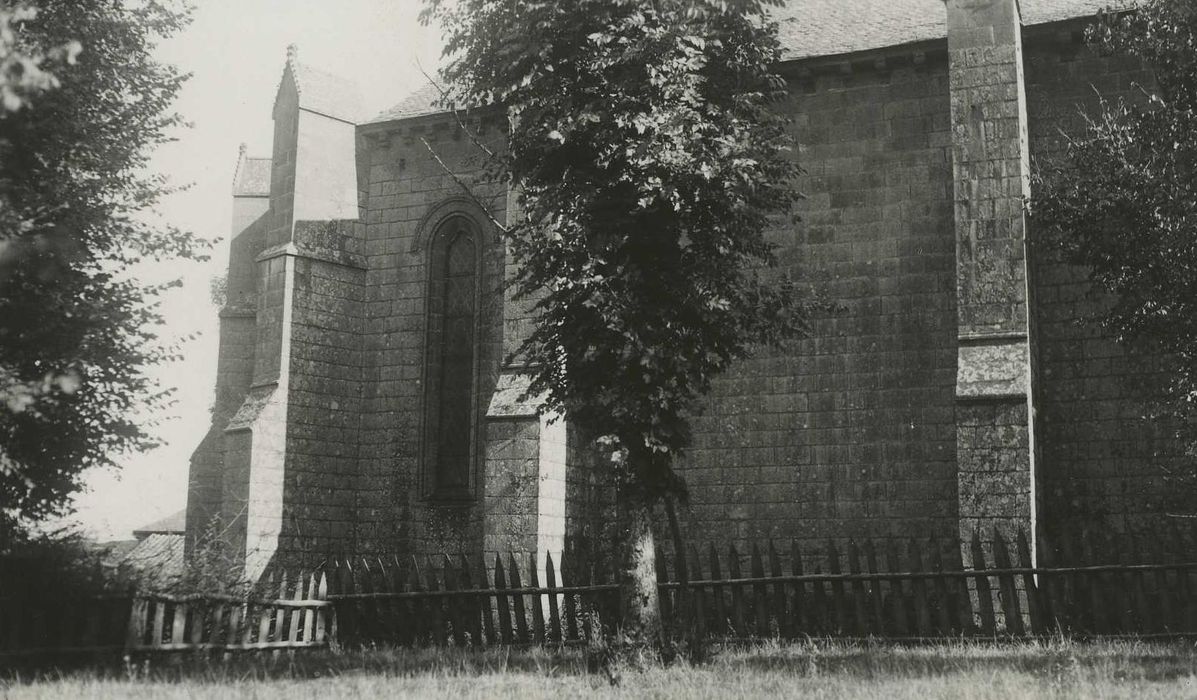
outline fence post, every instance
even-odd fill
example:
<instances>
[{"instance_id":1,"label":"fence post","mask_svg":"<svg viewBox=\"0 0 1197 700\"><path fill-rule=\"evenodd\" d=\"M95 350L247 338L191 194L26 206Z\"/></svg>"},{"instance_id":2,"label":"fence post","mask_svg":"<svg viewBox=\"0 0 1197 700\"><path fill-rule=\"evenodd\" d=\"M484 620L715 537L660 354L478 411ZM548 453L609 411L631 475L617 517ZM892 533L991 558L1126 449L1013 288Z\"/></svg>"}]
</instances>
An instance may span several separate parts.
<instances>
[{"instance_id":1,"label":"fence post","mask_svg":"<svg viewBox=\"0 0 1197 700\"><path fill-rule=\"evenodd\" d=\"M904 636L912 633L912 627L909 617L907 587L904 581L899 578L891 581L890 588L890 605L892 612L894 624L894 633L899 636ZM888 540L886 548L886 566L890 573L897 573L901 572L898 555L896 551L897 545L894 540Z\"/></svg>"},{"instance_id":2,"label":"fence post","mask_svg":"<svg viewBox=\"0 0 1197 700\"><path fill-rule=\"evenodd\" d=\"M1028 613L1031 634L1042 635L1046 628L1044 617L1043 595L1032 574L1024 574L1022 578L1024 589L1028 603ZM1020 568L1034 568L1035 565L1031 555L1027 535L1024 529L1020 528L1017 535L1016 547Z\"/></svg>"},{"instance_id":3,"label":"fence post","mask_svg":"<svg viewBox=\"0 0 1197 700\"><path fill-rule=\"evenodd\" d=\"M1092 620L1092 630L1098 634L1105 634L1109 632L1110 628L1107 605L1102 591L1103 583L1100 576L1089 573L1084 575L1089 593L1089 613ZM1086 526L1081 529L1081 551L1085 565L1094 565L1096 561L1092 544L1092 533Z\"/></svg>"},{"instance_id":4,"label":"fence post","mask_svg":"<svg viewBox=\"0 0 1197 700\"><path fill-rule=\"evenodd\" d=\"M807 603L805 599L806 584L801 581L796 581L793 587L793 603L791 607L792 615L792 632L795 637L806 634L810 634L812 627L807 609ZM797 539L791 538L790 561L791 574L795 576L803 576L803 562Z\"/></svg>"},{"instance_id":5,"label":"fence post","mask_svg":"<svg viewBox=\"0 0 1197 700\"><path fill-rule=\"evenodd\" d=\"M733 615L735 634L742 637L748 636L744 598L743 584L735 583L730 585L732 595ZM729 575L731 579L735 580L744 578L741 571L740 557L734 545L729 545Z\"/></svg>"},{"instance_id":6,"label":"fence post","mask_svg":"<svg viewBox=\"0 0 1197 700\"><path fill-rule=\"evenodd\" d=\"M319 642L328 641L330 648L336 640L325 637L327 628L335 631L335 607L330 605L321 608L316 618L315 641ZM321 571L316 594L318 600L328 602L328 585L326 572Z\"/></svg>"},{"instance_id":7,"label":"fence post","mask_svg":"<svg viewBox=\"0 0 1197 700\"><path fill-rule=\"evenodd\" d=\"M851 585L855 634L859 637L863 638L868 636L869 632L865 601L865 583L860 580L854 580ZM848 560L849 574L861 574L859 550L854 540L850 538L848 546Z\"/></svg>"},{"instance_id":8,"label":"fence post","mask_svg":"<svg viewBox=\"0 0 1197 700\"><path fill-rule=\"evenodd\" d=\"M303 631L303 620L304 616L301 608L293 608L290 621L290 634L289 641L293 647L300 642ZM293 586L293 590L291 600L297 602L303 600L305 591L305 576L302 570L296 574Z\"/></svg>"},{"instance_id":9,"label":"fence post","mask_svg":"<svg viewBox=\"0 0 1197 700\"><path fill-rule=\"evenodd\" d=\"M932 626L928 601L926 577L917 576L912 580L916 625L915 631L917 636L924 637L930 634ZM912 538L908 545L908 553L909 571L917 573L925 571L920 545L917 538Z\"/></svg>"},{"instance_id":10,"label":"fence post","mask_svg":"<svg viewBox=\"0 0 1197 700\"><path fill-rule=\"evenodd\" d=\"M455 646L464 647L466 638L466 628L463 610L468 612L470 602L469 597L458 592L462 590L460 582L460 577L453 564L449 554L442 554L443 561L442 565L444 588L446 592L447 611L450 625L452 626L452 639Z\"/></svg>"},{"instance_id":11,"label":"fence post","mask_svg":"<svg viewBox=\"0 0 1197 700\"><path fill-rule=\"evenodd\" d=\"M702 584L698 583L692 587L693 611L693 631L695 636L694 641L697 643L705 639L707 626L706 615L706 590ZM701 557L696 545L691 542L690 549L691 557L693 561L693 568L688 570L692 577L692 581L700 582L704 580Z\"/></svg>"},{"instance_id":12,"label":"fence post","mask_svg":"<svg viewBox=\"0 0 1197 700\"><path fill-rule=\"evenodd\" d=\"M1038 577L1038 589L1041 594L1040 599L1042 604L1043 628L1045 632L1055 629L1063 630L1067 624L1067 606L1065 592L1065 581L1056 573L1041 573ZM1046 569L1052 569L1058 561L1054 544L1045 533L1040 533L1037 548L1039 561L1035 563Z\"/></svg>"},{"instance_id":13,"label":"fence post","mask_svg":"<svg viewBox=\"0 0 1197 700\"><path fill-rule=\"evenodd\" d=\"M768 616L766 584L760 583L753 586L753 600L755 611L757 635L762 638L770 636L769 615ZM764 568L760 549L757 543L753 541L751 555L751 574L753 578L764 579Z\"/></svg>"},{"instance_id":14,"label":"fence post","mask_svg":"<svg viewBox=\"0 0 1197 700\"><path fill-rule=\"evenodd\" d=\"M521 643L528 643L530 640L526 610L523 593L513 593L512 597L516 630L516 640ZM509 552L510 574L510 586L516 590L522 587L518 563L513 552Z\"/></svg>"},{"instance_id":15,"label":"fence post","mask_svg":"<svg viewBox=\"0 0 1197 700\"><path fill-rule=\"evenodd\" d=\"M512 622L511 611L505 594L500 591L507 588L507 580L504 572L500 555L496 552L494 569L495 587L496 591L495 596L498 608L499 627L500 638L503 644L508 645L512 643Z\"/></svg>"},{"instance_id":16,"label":"fence post","mask_svg":"<svg viewBox=\"0 0 1197 700\"><path fill-rule=\"evenodd\" d=\"M879 580L870 581L870 596L872 604L872 615L875 622L875 633L879 636L885 637L887 633L883 601L883 582ZM876 574L881 573L876 555L874 542L871 538L865 541L865 563L869 574Z\"/></svg>"},{"instance_id":17,"label":"fence post","mask_svg":"<svg viewBox=\"0 0 1197 700\"><path fill-rule=\"evenodd\" d=\"M495 619L491 611L491 593L483 592L479 597L479 605L481 609L481 615L485 633L485 643L493 645L501 643L501 639L497 635L495 627ZM480 589L493 590L485 561L484 555L480 555L479 561Z\"/></svg>"},{"instance_id":18,"label":"fence post","mask_svg":"<svg viewBox=\"0 0 1197 700\"><path fill-rule=\"evenodd\" d=\"M1023 636L1025 632L1021 616L1018 594L1013 574L1006 573L998 575L1000 590L1000 597L1002 605L1006 634L1014 636ZM1006 542L999 529L995 526L993 544L995 564L999 569L1012 569Z\"/></svg>"},{"instance_id":19,"label":"fence post","mask_svg":"<svg viewBox=\"0 0 1197 700\"><path fill-rule=\"evenodd\" d=\"M730 627L730 623L725 606L724 593L724 585L720 583L712 583L712 595L716 620L716 626L717 634L726 634ZM713 582L722 581L722 575L717 551L713 542L709 546L709 557L711 569L711 578Z\"/></svg>"},{"instance_id":20,"label":"fence post","mask_svg":"<svg viewBox=\"0 0 1197 700\"><path fill-rule=\"evenodd\" d=\"M535 644L545 644L545 630L544 604L546 596L540 593L535 593L530 596L532 611L532 639ZM538 568L538 554L535 550L529 553L529 588L540 588Z\"/></svg>"},{"instance_id":21,"label":"fence post","mask_svg":"<svg viewBox=\"0 0 1197 700\"><path fill-rule=\"evenodd\" d=\"M546 550L545 571L546 585L549 589L554 591L548 595L549 618L549 628L546 635L551 636L551 640L559 645L564 644L565 640L563 633L563 627L561 623L559 608L558 594L554 589L558 589L558 582L556 576L556 567L551 552ZM569 596L565 596L567 602Z\"/></svg>"},{"instance_id":22,"label":"fence post","mask_svg":"<svg viewBox=\"0 0 1197 700\"><path fill-rule=\"evenodd\" d=\"M980 632L987 636L994 636L996 632L996 618L991 586L988 575L978 575L973 577L978 603L978 608L980 620ZM981 540L979 531L974 529L971 540L972 567L976 572L988 568Z\"/></svg>"},{"instance_id":23,"label":"fence post","mask_svg":"<svg viewBox=\"0 0 1197 700\"><path fill-rule=\"evenodd\" d=\"M1170 632L1175 628L1175 620L1172 599L1175 589L1168 583L1168 572L1164 569L1157 569L1154 573L1154 589L1151 598L1157 600L1159 613L1157 626L1151 629L1152 632ZM1151 537L1150 542L1150 560L1156 564L1166 564L1166 557L1162 543L1163 537Z\"/></svg>"},{"instance_id":24,"label":"fence post","mask_svg":"<svg viewBox=\"0 0 1197 700\"><path fill-rule=\"evenodd\" d=\"M831 580L831 588L834 601L836 633L842 634L848 630L844 582L837 578ZM842 572L839 552L833 540L829 538L827 542L827 553L829 572L832 576L839 576Z\"/></svg>"},{"instance_id":25,"label":"fence post","mask_svg":"<svg viewBox=\"0 0 1197 700\"><path fill-rule=\"evenodd\" d=\"M478 593L471 593L465 601L466 618L467 622L466 629L470 636L472 644L476 649L485 646L486 641L482 634L481 607ZM464 590L472 590L476 588L471 574L469 561L464 553L459 555L459 582Z\"/></svg>"},{"instance_id":26,"label":"fence post","mask_svg":"<svg viewBox=\"0 0 1197 700\"><path fill-rule=\"evenodd\" d=\"M310 607L306 609L303 634L303 641L309 644L315 642L316 620L317 612L315 608ZM309 582L304 600L308 601L312 601L316 599L318 583L317 578L319 574L317 571L311 571L309 575Z\"/></svg>"},{"instance_id":27,"label":"fence post","mask_svg":"<svg viewBox=\"0 0 1197 700\"><path fill-rule=\"evenodd\" d=\"M662 589L660 585L671 581L663 548L659 548L654 553L654 560L658 586L658 594L661 618L663 625L663 631L667 636L671 632L670 628L675 619L674 612L674 598L672 589L668 588Z\"/></svg>"},{"instance_id":28,"label":"fence post","mask_svg":"<svg viewBox=\"0 0 1197 700\"><path fill-rule=\"evenodd\" d=\"M788 608L786 590L788 584L779 581L783 574L778 555L773 539L771 537L768 542L768 552L770 571L770 576L776 580L772 585L773 595L774 618L776 619L778 632L781 637L786 638L792 637L792 618Z\"/></svg>"}]
</instances>

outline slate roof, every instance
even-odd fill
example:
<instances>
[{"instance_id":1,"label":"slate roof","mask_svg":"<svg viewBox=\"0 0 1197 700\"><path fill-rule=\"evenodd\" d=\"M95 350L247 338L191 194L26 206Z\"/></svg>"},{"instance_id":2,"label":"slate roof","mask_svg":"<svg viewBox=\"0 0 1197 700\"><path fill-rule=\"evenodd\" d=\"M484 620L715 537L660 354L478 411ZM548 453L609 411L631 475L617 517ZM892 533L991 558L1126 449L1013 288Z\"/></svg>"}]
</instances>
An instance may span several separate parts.
<instances>
[{"instance_id":1,"label":"slate roof","mask_svg":"<svg viewBox=\"0 0 1197 700\"><path fill-rule=\"evenodd\" d=\"M293 69L299 95L299 103L301 108L354 123L362 121L364 116L360 91L357 85L349 79L303 64L295 63Z\"/></svg>"},{"instance_id":2,"label":"slate roof","mask_svg":"<svg viewBox=\"0 0 1197 700\"><path fill-rule=\"evenodd\" d=\"M399 103L370 120L370 123L390 121L437 112L441 110L432 104L442 95L436 86L430 83L426 83L410 94Z\"/></svg>"},{"instance_id":3,"label":"slate roof","mask_svg":"<svg viewBox=\"0 0 1197 700\"><path fill-rule=\"evenodd\" d=\"M774 10L773 15L779 26L779 34L787 60L849 53L946 37L946 6L944 0L789 0L785 8ZM1019 0L1024 27L1094 14L1101 8L1118 3L1123 0Z\"/></svg>"},{"instance_id":4,"label":"slate roof","mask_svg":"<svg viewBox=\"0 0 1197 700\"><path fill-rule=\"evenodd\" d=\"M242 144L234 177L233 190L233 196L269 196L272 165L272 159L268 157L250 157L246 155L246 146Z\"/></svg>"},{"instance_id":5,"label":"slate roof","mask_svg":"<svg viewBox=\"0 0 1197 700\"><path fill-rule=\"evenodd\" d=\"M292 76L298 95L300 108L356 124L364 121L366 116L359 86L353 80L298 62L298 48L293 44L287 48L287 60L284 78L288 73Z\"/></svg>"},{"instance_id":6,"label":"slate roof","mask_svg":"<svg viewBox=\"0 0 1197 700\"><path fill-rule=\"evenodd\" d=\"M785 57L790 60L849 53L946 37L946 8L944 0L789 0L784 9L773 8L773 18L779 23L779 33ZM1101 8L1128 1L1124 0L1019 0L1024 27L1094 14ZM371 119L370 123L382 122L434 113L441 110L431 104L440 95L433 85L425 84L398 104Z\"/></svg>"},{"instance_id":7,"label":"slate roof","mask_svg":"<svg viewBox=\"0 0 1197 700\"><path fill-rule=\"evenodd\" d=\"M145 539L148 536L155 534L181 534L185 532L186 509L183 509L166 517L135 529L132 534L139 540Z\"/></svg>"},{"instance_id":8,"label":"slate roof","mask_svg":"<svg viewBox=\"0 0 1197 700\"><path fill-rule=\"evenodd\" d=\"M184 534L153 533L148 535L143 539L118 562L122 566L127 566L136 571L138 582L147 587L160 590L169 588L180 580L185 571L184 560Z\"/></svg>"}]
</instances>

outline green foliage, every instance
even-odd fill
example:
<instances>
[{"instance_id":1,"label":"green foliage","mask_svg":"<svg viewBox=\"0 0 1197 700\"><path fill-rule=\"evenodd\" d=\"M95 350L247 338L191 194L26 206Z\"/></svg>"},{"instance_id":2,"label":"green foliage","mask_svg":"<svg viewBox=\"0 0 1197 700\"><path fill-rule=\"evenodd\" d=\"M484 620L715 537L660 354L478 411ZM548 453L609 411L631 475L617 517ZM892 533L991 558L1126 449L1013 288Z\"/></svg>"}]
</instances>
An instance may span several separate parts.
<instances>
[{"instance_id":1,"label":"green foliage","mask_svg":"<svg viewBox=\"0 0 1197 700\"><path fill-rule=\"evenodd\" d=\"M136 585L136 573L118 564L110 546L100 545L88 539L72 528L22 537L18 541L0 545L0 592L29 592L35 597L46 591L53 598L63 596L80 597L128 591Z\"/></svg>"},{"instance_id":2,"label":"green foliage","mask_svg":"<svg viewBox=\"0 0 1197 700\"><path fill-rule=\"evenodd\" d=\"M671 468L673 456L690 443L689 417L716 375L760 345L777 343L805 331L806 308L791 284L774 281L764 271L774 260L764 231L783 218L797 197L794 180L799 173L786 120L772 109L786 95L785 82L771 71L779 52L775 25L767 21L766 6L778 2L691 0L582 0L570 3L533 0L462 0L447 6L430 0L425 18L440 19L446 28L448 100L470 108L502 104L510 118L509 148L491 163L494 175L511 178L524 222L508 229L508 247L518 270L514 285L519 296L535 301L536 326L520 353L534 375L530 393L544 395L547 410L559 411L609 449L619 481L650 501L683 488Z\"/></svg>"},{"instance_id":3,"label":"green foliage","mask_svg":"<svg viewBox=\"0 0 1197 700\"><path fill-rule=\"evenodd\" d=\"M1155 76L1136 99L1102 102L1099 114L1090 118L1084 132L1069 141L1064 157L1045 165L1038 174L1033 216L1036 227L1062 251L1064 259L1088 268L1095 287L1110 293L1111 302L1099 319L1122 342L1150 344L1179 358L1179 370L1173 385L1173 408L1183 417L1192 418L1197 407L1197 4L1189 0L1148 0L1135 13L1105 14L1087 36L1100 51L1140 58Z\"/></svg>"},{"instance_id":4,"label":"green foliage","mask_svg":"<svg viewBox=\"0 0 1197 700\"><path fill-rule=\"evenodd\" d=\"M227 531L219 516L214 516L198 534L184 565L181 579L171 586L171 591L178 594L204 594L247 595L251 590L251 582L246 579L243 557L230 542ZM274 596L278 591L262 591L263 595Z\"/></svg>"},{"instance_id":5,"label":"green foliage","mask_svg":"<svg viewBox=\"0 0 1197 700\"><path fill-rule=\"evenodd\" d=\"M63 63L72 64L81 48L77 41L72 41L60 46L43 47L18 41L18 32L22 24L36 18L37 14L36 8L24 3L11 7L0 7L0 112L14 112L27 105L34 96L59 86L59 81L50 69L54 66Z\"/></svg>"},{"instance_id":6,"label":"green foliage","mask_svg":"<svg viewBox=\"0 0 1197 700\"><path fill-rule=\"evenodd\" d=\"M144 373L147 366L172 356L153 332L160 319L153 300L170 285L148 285L130 275L130 266L141 260L201 259L207 244L193 236L151 221L146 214L169 190L163 178L145 173L148 156L182 121L170 108L186 76L152 58L155 42L180 30L190 11L171 2L108 0L42 0L34 13L0 1L9 23L0 28L0 64L48 67L54 78L17 89L21 108L0 111L0 503L0 533L63 511L86 469L115 464L120 455L156 444L134 414L150 415L168 406L168 396ZM61 61L52 47L72 47Z\"/></svg>"}]
</instances>

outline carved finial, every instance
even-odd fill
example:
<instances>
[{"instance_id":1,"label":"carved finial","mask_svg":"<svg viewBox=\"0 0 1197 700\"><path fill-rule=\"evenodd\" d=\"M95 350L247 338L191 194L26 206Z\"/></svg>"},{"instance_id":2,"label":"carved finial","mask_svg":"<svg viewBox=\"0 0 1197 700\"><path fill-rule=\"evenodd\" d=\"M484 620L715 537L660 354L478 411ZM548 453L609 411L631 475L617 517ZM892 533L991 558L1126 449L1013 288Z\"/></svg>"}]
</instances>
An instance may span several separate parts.
<instances>
[{"instance_id":1,"label":"carved finial","mask_svg":"<svg viewBox=\"0 0 1197 700\"><path fill-rule=\"evenodd\" d=\"M297 61L298 53L298 48L297 44L292 43L287 46L287 61L290 65Z\"/></svg>"},{"instance_id":2,"label":"carved finial","mask_svg":"<svg viewBox=\"0 0 1197 700\"><path fill-rule=\"evenodd\" d=\"M247 145L245 142L241 142L239 146L239 158L245 158L247 151Z\"/></svg>"}]
</instances>

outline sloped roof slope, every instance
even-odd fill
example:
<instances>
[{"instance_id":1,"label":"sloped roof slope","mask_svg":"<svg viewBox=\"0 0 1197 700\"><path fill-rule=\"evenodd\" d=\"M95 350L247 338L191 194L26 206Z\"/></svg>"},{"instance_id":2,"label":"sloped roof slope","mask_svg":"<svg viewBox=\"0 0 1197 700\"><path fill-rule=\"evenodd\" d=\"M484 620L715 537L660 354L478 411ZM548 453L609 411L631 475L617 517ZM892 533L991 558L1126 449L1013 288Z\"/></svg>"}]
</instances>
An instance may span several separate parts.
<instances>
[{"instance_id":1,"label":"sloped roof slope","mask_svg":"<svg viewBox=\"0 0 1197 700\"><path fill-rule=\"evenodd\" d=\"M785 7L772 9L772 18L778 23L784 58L791 60L857 52L946 37L946 6L944 0L788 0ZM1028 26L1096 14L1103 7L1125 4L1134 0L1019 0L1024 26ZM431 103L440 95L433 85L424 85L394 107L373 118L370 122L381 122L439 112Z\"/></svg>"},{"instance_id":2,"label":"sloped roof slope","mask_svg":"<svg viewBox=\"0 0 1197 700\"><path fill-rule=\"evenodd\" d=\"M399 103L370 120L371 123L388 121L432 113L440 111L439 107L434 106L434 102L440 98L441 94L435 85L426 83L411 93Z\"/></svg>"},{"instance_id":3,"label":"sloped roof slope","mask_svg":"<svg viewBox=\"0 0 1197 700\"><path fill-rule=\"evenodd\" d=\"M240 148L237 166L234 177L233 190L233 196L269 196L272 165L272 159L268 157L249 157L246 153L246 147L243 143Z\"/></svg>"},{"instance_id":4,"label":"sloped roof slope","mask_svg":"<svg viewBox=\"0 0 1197 700\"><path fill-rule=\"evenodd\" d=\"M181 534L185 532L186 510L184 509L158 520L135 529L133 533L136 538L140 539L153 534Z\"/></svg>"},{"instance_id":5,"label":"sloped roof slope","mask_svg":"<svg viewBox=\"0 0 1197 700\"><path fill-rule=\"evenodd\" d=\"M946 37L946 5L944 0L789 0L785 7L773 10L773 18L779 23L779 35L787 59L794 59L848 53ZM1028 26L1096 14L1103 7L1127 4L1128 0L1019 0L1023 24Z\"/></svg>"},{"instance_id":6,"label":"sloped roof slope","mask_svg":"<svg viewBox=\"0 0 1197 700\"><path fill-rule=\"evenodd\" d=\"M284 81L288 74L292 77L298 96L300 108L352 123L359 123L366 118L359 86L353 80L298 62L298 48L293 44L287 48L287 61L284 73Z\"/></svg>"},{"instance_id":7,"label":"sloped roof slope","mask_svg":"<svg viewBox=\"0 0 1197 700\"><path fill-rule=\"evenodd\" d=\"M138 580L141 584L153 589L167 589L179 581L185 570L184 547L184 534L176 534L154 533L144 538L120 560L120 565L129 567L135 571Z\"/></svg>"}]
</instances>

